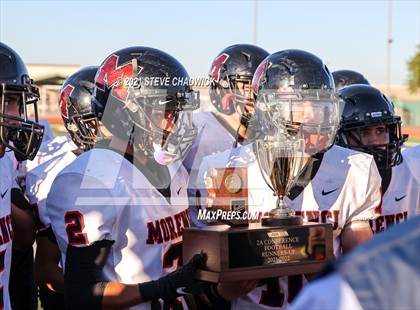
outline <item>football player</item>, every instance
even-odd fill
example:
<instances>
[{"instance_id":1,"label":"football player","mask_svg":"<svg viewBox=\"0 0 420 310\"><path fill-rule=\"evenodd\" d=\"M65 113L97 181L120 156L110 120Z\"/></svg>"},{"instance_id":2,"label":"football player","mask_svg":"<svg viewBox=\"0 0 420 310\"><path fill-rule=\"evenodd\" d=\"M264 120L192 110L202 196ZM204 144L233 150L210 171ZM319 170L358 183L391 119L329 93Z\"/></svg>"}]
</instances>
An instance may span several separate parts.
<instances>
[{"instance_id":1,"label":"football player","mask_svg":"<svg viewBox=\"0 0 420 310\"><path fill-rule=\"evenodd\" d=\"M382 178L382 204L380 209L381 215L371 222L372 228L375 233L382 231L396 223L400 223L419 213L420 199L420 185L418 176L419 158L407 156L408 160L405 160L405 152L401 153L401 148L408 137L401 133L401 118L395 114L393 103L381 92L372 86L364 85L351 85L340 90L339 95L346 104L342 113L341 127L338 133L337 145L372 154Z\"/></svg>"},{"instance_id":2,"label":"football player","mask_svg":"<svg viewBox=\"0 0 420 310\"><path fill-rule=\"evenodd\" d=\"M290 136L300 137L304 140L305 164L294 185L290 190L285 200L287 205L306 222L333 223L334 251L335 256L348 251L358 243L371 237L371 232L368 220L373 216L374 208L380 204L380 177L372 156L333 145L340 118L340 105L335 93L333 79L328 69L317 56L301 50L285 50L270 55L260 65L253 79L253 88L257 95L255 117L261 129L261 138L270 139L282 130ZM246 167L248 176L248 211L265 213L276 205L276 198L265 182L260 170L255 151L255 143L253 143L212 156L205 157L200 168L197 183L204 189L206 177L210 175L211 168ZM301 276L266 280L246 296L232 301L232 306L239 309L254 308L286 307L301 287L303 281ZM201 205L206 207L207 203L204 198ZM207 194L205 189L202 196Z\"/></svg>"},{"instance_id":3,"label":"football player","mask_svg":"<svg viewBox=\"0 0 420 310\"><path fill-rule=\"evenodd\" d=\"M64 309L64 278L61 266L59 266L60 258L60 252L51 227L51 223L46 210L46 199L55 178L60 171L69 164L81 153L92 148L94 144L97 130L96 118L92 112L91 101L94 85L94 78L98 68L93 66L83 68L67 78L61 88L59 106L64 125L70 136L70 142L66 142L71 151L63 152L37 166L28 172L26 179L26 194L37 218L37 244L35 260L35 269L41 304L44 309Z\"/></svg>"},{"instance_id":4,"label":"football player","mask_svg":"<svg viewBox=\"0 0 420 310\"><path fill-rule=\"evenodd\" d=\"M193 273L204 257L198 254L181 268L182 230L191 225L188 211L187 190L187 174L181 162L196 137L196 129L192 123L192 111L199 107L199 96L186 84L177 84L179 80L188 80L189 76L183 66L173 57L159 50L146 47L132 47L117 51L108 56L100 66L95 78L95 87L92 101L95 114L100 121L100 140L93 149L82 154L56 176L47 199L47 209L62 256L62 264L65 268L64 285L66 306L73 309L129 308L134 309L147 309L159 307L162 302L167 306L185 304L185 298L176 299L180 295L200 292L201 288L193 279Z\"/></svg>"},{"instance_id":5,"label":"football player","mask_svg":"<svg viewBox=\"0 0 420 310\"><path fill-rule=\"evenodd\" d=\"M253 111L253 96L251 88L252 78L258 66L264 58L268 56L268 52L257 46L246 44L236 44L223 49L213 61L209 72L210 84L209 95L211 104L215 108L215 112L194 112L193 122L199 130L197 138L183 164L189 172L190 178L189 190L191 219L196 226L202 225L197 219L197 209L195 205L196 187L195 181L199 167L204 157L213 154L230 149L236 144L252 139L252 126L250 122Z\"/></svg>"},{"instance_id":6,"label":"football player","mask_svg":"<svg viewBox=\"0 0 420 310\"><path fill-rule=\"evenodd\" d=\"M0 170L0 225L1 229L0 256L0 305L5 309L11 309L11 302L9 296L9 274L11 266L12 238L14 248L25 251L31 248L34 238L33 221L31 216L24 210L11 204L12 189L15 179L14 165L9 156L5 156L6 148L13 151L16 158L20 161L34 158L42 140L43 132L43 127L37 123L37 102L39 98L39 92L37 88L29 77L25 64L17 53L5 44L0 43ZM21 292L20 298L29 296ZM31 119L31 112L33 112L34 119Z\"/></svg>"},{"instance_id":7,"label":"football player","mask_svg":"<svg viewBox=\"0 0 420 310\"><path fill-rule=\"evenodd\" d=\"M334 79L335 86L337 90L349 85L357 84L361 84L370 85L370 84L366 78L360 73L352 70L338 70L331 73Z\"/></svg>"}]
</instances>

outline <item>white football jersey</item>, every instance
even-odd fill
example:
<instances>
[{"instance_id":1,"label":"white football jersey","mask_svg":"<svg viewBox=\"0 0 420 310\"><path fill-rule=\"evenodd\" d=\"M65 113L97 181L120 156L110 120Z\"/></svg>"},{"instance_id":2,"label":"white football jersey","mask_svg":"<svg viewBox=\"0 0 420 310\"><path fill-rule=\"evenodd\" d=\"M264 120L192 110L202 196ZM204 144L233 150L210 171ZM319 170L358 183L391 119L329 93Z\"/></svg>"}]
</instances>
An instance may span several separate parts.
<instances>
[{"instance_id":1,"label":"white football jersey","mask_svg":"<svg viewBox=\"0 0 420 310\"><path fill-rule=\"evenodd\" d=\"M25 193L28 198L29 202L33 207L36 218L36 226L39 231L45 230L49 227L51 222L48 216L46 208L46 202L47 196L50 191L53 182L58 173L74 160L77 156L71 151L62 153L39 165L27 173L26 180L26 189ZM74 144L74 149L78 148Z\"/></svg>"},{"instance_id":2,"label":"white football jersey","mask_svg":"<svg viewBox=\"0 0 420 310\"><path fill-rule=\"evenodd\" d=\"M378 233L395 224L401 223L414 216L418 215L420 212L420 185L419 170L420 157L410 156L411 154L404 150L402 163L392 168L392 174L390 183L384 194L380 211L381 215L375 219L370 221L373 232Z\"/></svg>"},{"instance_id":3,"label":"white football jersey","mask_svg":"<svg viewBox=\"0 0 420 310\"><path fill-rule=\"evenodd\" d=\"M62 267L64 265L67 244L82 247L104 239L115 241L103 270L104 275L108 281L115 281L128 284L139 283L157 279L175 270L180 262L181 256L183 228L191 226L188 208L187 187L187 172L180 162L168 166L171 178L170 188L171 194L170 203L131 162L112 150L102 149L94 149L81 155L59 173L54 181L47 199L47 211L62 254ZM143 303L130 309L150 309L151 303Z\"/></svg>"},{"instance_id":4,"label":"white football jersey","mask_svg":"<svg viewBox=\"0 0 420 310\"><path fill-rule=\"evenodd\" d=\"M193 112L193 123L198 129L197 137L183 163L189 173L188 195L190 199L190 206L194 206L195 202L195 197L197 174L204 157L218 153L232 148L236 138L220 123L212 112ZM197 209L193 207L190 210L194 226L200 226L200 222L196 221L197 215L196 216Z\"/></svg>"},{"instance_id":5,"label":"white football jersey","mask_svg":"<svg viewBox=\"0 0 420 310\"><path fill-rule=\"evenodd\" d=\"M51 126L48 120L44 119L40 120L39 121L39 125L40 123L43 127L44 125L44 133L43 137L42 142L43 143L47 142L53 139L54 138L54 134L52 130Z\"/></svg>"},{"instance_id":6,"label":"white football jersey","mask_svg":"<svg viewBox=\"0 0 420 310\"><path fill-rule=\"evenodd\" d=\"M9 282L11 262L11 258L13 234L11 214L11 192L14 182L14 170L13 163L8 156L4 155L0 160L0 303L1 309L11 309L9 294Z\"/></svg>"},{"instance_id":7,"label":"white football jersey","mask_svg":"<svg viewBox=\"0 0 420 310\"><path fill-rule=\"evenodd\" d=\"M381 201L381 195L380 191L381 179L372 156L337 146L334 146L324 154L321 164L315 176L298 196L293 200L286 198L286 204L302 216L304 221L314 221L322 223L333 223L334 255L339 256L341 252L340 234L345 225L355 220L368 220L375 217L375 208L379 206ZM257 212L265 213L275 207L277 199L265 182L261 174L252 145L248 145L226 151L222 153L204 158L198 174L197 184L202 190L202 206L207 205L205 183L205 178L209 175L211 168L238 167L248 167L248 211L252 213ZM290 298L288 294L289 286L303 284L304 279L297 277L284 277L278 279L278 283L272 281L270 285L265 284L256 288L246 296L232 302L232 308L245 309L280 307L286 307Z\"/></svg>"},{"instance_id":8,"label":"white football jersey","mask_svg":"<svg viewBox=\"0 0 420 310\"><path fill-rule=\"evenodd\" d=\"M412 174L417 180L420 184L420 144L417 144L416 146L405 148L402 153L403 157L403 160L406 161L407 165L408 165L412 172Z\"/></svg>"},{"instance_id":9,"label":"white football jersey","mask_svg":"<svg viewBox=\"0 0 420 310\"><path fill-rule=\"evenodd\" d=\"M43 141L38 152L35 157L32 161L26 160L26 169L28 173L30 171L40 164L49 160L54 157L59 155L63 153L69 152L75 149L75 145L71 139L68 135L61 135L63 136L58 136L52 139L47 141Z\"/></svg>"},{"instance_id":10,"label":"white football jersey","mask_svg":"<svg viewBox=\"0 0 420 310\"><path fill-rule=\"evenodd\" d=\"M18 178L20 175L24 162L18 162L13 151L9 149L6 149L5 156L7 156L11 162L13 175L12 174L13 180L13 188L20 188L18 180Z\"/></svg>"},{"instance_id":11,"label":"white football jersey","mask_svg":"<svg viewBox=\"0 0 420 310\"><path fill-rule=\"evenodd\" d=\"M212 112L193 112L193 123L198 129L198 134L196 139L187 156L183 162L188 171L194 170L197 172L204 157L232 148L236 138L220 123Z\"/></svg>"}]
</instances>

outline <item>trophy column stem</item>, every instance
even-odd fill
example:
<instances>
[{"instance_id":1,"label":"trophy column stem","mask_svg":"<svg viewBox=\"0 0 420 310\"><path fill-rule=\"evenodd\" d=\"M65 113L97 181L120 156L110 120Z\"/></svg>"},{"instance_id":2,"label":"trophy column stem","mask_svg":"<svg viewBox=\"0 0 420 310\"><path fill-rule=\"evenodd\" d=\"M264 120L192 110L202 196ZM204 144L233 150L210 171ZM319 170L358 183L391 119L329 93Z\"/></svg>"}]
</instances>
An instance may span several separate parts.
<instances>
[{"instance_id":1,"label":"trophy column stem","mask_svg":"<svg viewBox=\"0 0 420 310\"><path fill-rule=\"evenodd\" d=\"M288 207L284 201L284 197L279 196L276 204L276 208L272 209L269 213L268 217L262 218L262 226L279 226L298 225L302 225L302 218L295 215L295 211Z\"/></svg>"}]
</instances>

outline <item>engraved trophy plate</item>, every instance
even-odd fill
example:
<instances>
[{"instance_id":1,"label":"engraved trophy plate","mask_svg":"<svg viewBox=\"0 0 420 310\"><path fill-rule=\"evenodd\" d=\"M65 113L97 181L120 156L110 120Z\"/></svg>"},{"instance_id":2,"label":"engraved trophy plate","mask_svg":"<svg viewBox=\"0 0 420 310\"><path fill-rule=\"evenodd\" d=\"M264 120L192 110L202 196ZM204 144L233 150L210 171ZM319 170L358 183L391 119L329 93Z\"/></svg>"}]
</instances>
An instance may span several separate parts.
<instances>
[{"instance_id":1,"label":"engraved trophy plate","mask_svg":"<svg viewBox=\"0 0 420 310\"><path fill-rule=\"evenodd\" d=\"M327 255L325 245L326 231L326 227L294 226L287 229L266 230L257 232L251 232L251 231L228 235L229 251L229 268L238 268L278 264L304 262L313 260L320 261L325 260ZM244 257L243 252L248 254Z\"/></svg>"}]
</instances>

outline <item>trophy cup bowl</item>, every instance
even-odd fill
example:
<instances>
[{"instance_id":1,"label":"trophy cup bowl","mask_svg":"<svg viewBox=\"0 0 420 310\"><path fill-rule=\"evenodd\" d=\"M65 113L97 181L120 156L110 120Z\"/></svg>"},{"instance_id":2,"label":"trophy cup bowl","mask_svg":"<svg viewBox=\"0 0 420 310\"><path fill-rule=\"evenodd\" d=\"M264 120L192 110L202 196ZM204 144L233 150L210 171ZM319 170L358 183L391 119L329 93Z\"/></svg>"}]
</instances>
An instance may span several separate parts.
<instances>
[{"instance_id":1,"label":"trophy cup bowl","mask_svg":"<svg viewBox=\"0 0 420 310\"><path fill-rule=\"evenodd\" d=\"M262 218L262 226L277 226L302 225L302 220L300 216L296 216L294 210L288 207L285 201L286 196L295 183L304 166L304 143L303 139L296 139L289 137L282 136L273 140L258 140L255 142L256 150L256 155L262 176L267 184L278 198L276 207L270 211L267 217Z\"/></svg>"}]
</instances>

